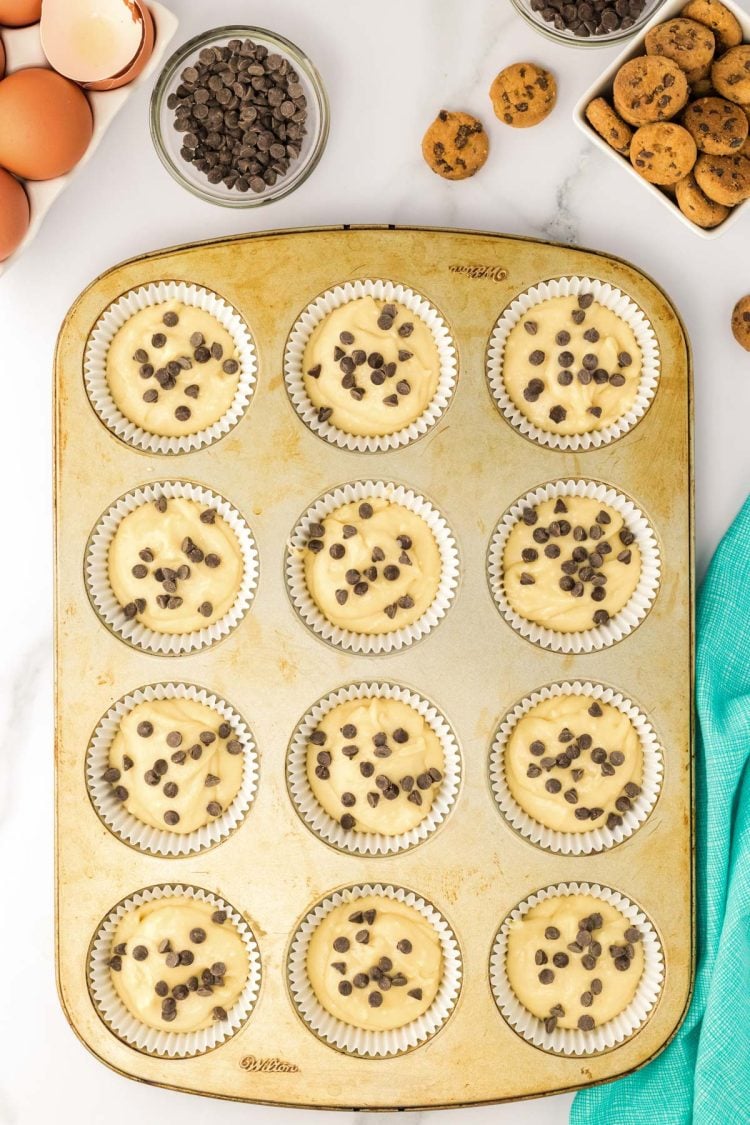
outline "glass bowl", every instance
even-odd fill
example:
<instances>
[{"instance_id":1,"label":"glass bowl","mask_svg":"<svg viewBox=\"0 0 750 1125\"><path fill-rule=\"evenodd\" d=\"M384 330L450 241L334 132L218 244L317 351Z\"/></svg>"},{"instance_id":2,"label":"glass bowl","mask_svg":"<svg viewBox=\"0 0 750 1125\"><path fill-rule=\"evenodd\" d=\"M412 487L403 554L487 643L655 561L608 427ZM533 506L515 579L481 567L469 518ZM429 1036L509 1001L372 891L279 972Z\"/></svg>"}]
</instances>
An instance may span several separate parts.
<instances>
[{"instance_id":1,"label":"glass bowl","mask_svg":"<svg viewBox=\"0 0 750 1125\"><path fill-rule=\"evenodd\" d=\"M599 35L580 36L569 30L557 29L553 23L544 20L541 13L533 10L531 0L512 0L513 5L523 18L539 32L552 40L569 46L584 47L608 46L625 41L633 36L649 21L666 0L647 0L644 9L632 25L625 29L620 28L612 32Z\"/></svg>"},{"instance_id":2,"label":"glass bowl","mask_svg":"<svg viewBox=\"0 0 750 1125\"><path fill-rule=\"evenodd\" d=\"M288 195L307 179L317 165L327 142L330 116L328 99L319 72L300 48L282 36L261 28L250 26L226 26L209 30L187 41L168 59L159 76L152 94L150 108L150 126L153 143L163 164L177 182L197 197L218 205L233 208L243 208L261 206ZM167 106L168 98L180 84L182 72L205 47L225 46L229 40L248 38L289 60L297 72L307 100L307 131L298 157L294 159L287 173L279 177L276 183L260 193L241 192L222 183L212 184L200 170L181 156L182 134L174 128L174 111Z\"/></svg>"}]
</instances>

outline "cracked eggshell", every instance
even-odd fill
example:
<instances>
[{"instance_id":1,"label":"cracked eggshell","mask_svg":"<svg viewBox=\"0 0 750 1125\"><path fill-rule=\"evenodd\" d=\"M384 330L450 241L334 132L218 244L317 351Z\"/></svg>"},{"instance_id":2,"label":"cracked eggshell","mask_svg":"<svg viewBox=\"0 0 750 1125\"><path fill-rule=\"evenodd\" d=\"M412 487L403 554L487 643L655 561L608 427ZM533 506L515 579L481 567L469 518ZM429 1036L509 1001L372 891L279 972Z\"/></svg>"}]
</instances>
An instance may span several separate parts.
<instances>
[{"instance_id":1,"label":"cracked eggshell","mask_svg":"<svg viewBox=\"0 0 750 1125\"><path fill-rule=\"evenodd\" d=\"M121 87L134 80L143 70L153 51L155 36L154 22L150 12L139 0L45 0L40 27L41 40L46 57L55 70L88 89L105 91Z\"/></svg>"}]
</instances>

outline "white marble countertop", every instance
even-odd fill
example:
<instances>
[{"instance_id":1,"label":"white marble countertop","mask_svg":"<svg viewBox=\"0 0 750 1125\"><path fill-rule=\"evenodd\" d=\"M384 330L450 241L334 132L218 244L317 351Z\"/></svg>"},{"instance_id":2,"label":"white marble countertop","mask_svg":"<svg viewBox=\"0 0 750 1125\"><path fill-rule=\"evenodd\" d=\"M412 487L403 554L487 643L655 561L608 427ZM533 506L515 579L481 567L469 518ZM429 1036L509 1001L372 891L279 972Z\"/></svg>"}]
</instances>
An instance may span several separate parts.
<instances>
[{"instance_id":1,"label":"white marble countertop","mask_svg":"<svg viewBox=\"0 0 750 1125\"><path fill-rule=\"evenodd\" d=\"M737 226L734 237L706 243L689 232L578 133L570 120L573 103L616 53L605 49L576 50L551 44L526 26L506 0L380 0L375 5L341 0L255 0L250 9L244 0L169 0L182 21L175 44L208 26L250 19L296 40L320 67L332 101L332 135L321 165L301 191L267 208L229 213L196 200L171 181L158 162L147 133L148 88L137 92L103 141L100 150L59 199L35 242L0 282L0 371L5 389L5 431L0 449L6 490L2 562L5 645L0 677L0 845L5 903L0 949L4 969L0 1022L0 1123L34 1125L52 1120L118 1125L176 1117L185 1125L207 1119L301 1124L314 1119L302 1111L213 1103L131 1083L107 1070L81 1047L65 1023L55 992L53 953L52 570L51 517L51 370L56 331L70 303L92 277L122 258L183 241L271 227L348 223L434 224L539 236L608 251L625 257L660 281L680 309L692 339L695 363L697 554L699 575L750 487L750 358L732 340L728 321L734 301L749 290L750 214ZM440 180L423 165L419 145L424 128L441 106L467 109L482 117L491 135L491 160L475 179L457 185ZM499 68L526 57L552 68L559 82L559 107L540 128L514 132L493 119L486 91ZM568 1096L514 1105L453 1111L450 1121L552 1124L567 1121ZM321 1113L315 1120L334 1122L334 1113Z\"/></svg>"}]
</instances>

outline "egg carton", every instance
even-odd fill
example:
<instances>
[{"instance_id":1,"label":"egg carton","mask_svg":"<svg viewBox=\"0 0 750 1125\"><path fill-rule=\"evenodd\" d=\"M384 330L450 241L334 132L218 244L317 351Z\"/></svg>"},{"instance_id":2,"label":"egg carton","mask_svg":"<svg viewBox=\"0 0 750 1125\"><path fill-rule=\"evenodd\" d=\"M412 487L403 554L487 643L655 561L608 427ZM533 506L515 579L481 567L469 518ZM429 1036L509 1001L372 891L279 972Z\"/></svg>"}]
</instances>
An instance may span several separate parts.
<instances>
[{"instance_id":1,"label":"egg carton","mask_svg":"<svg viewBox=\"0 0 750 1125\"><path fill-rule=\"evenodd\" d=\"M45 181L22 181L30 202L31 220L26 235L14 253L0 264L0 275L14 263L36 236L48 212L57 198L76 174L92 157L113 120L135 90L149 80L157 68L178 26L177 17L160 3L150 3L149 8L155 25L155 45L151 57L138 78L126 86L110 91L86 91L87 97L93 113L93 131L90 143L83 157L68 174ZM3 28L0 33L6 54L6 74L32 67L49 67L40 39L39 24L23 28Z\"/></svg>"}]
</instances>

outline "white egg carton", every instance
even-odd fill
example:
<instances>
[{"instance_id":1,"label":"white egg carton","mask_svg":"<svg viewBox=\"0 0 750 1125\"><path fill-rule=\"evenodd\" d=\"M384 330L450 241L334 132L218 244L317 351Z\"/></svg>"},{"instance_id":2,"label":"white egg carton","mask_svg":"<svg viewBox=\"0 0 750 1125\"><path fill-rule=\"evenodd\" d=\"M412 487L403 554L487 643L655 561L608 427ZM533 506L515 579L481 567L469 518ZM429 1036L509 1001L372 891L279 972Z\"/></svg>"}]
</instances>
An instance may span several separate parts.
<instances>
[{"instance_id":1,"label":"white egg carton","mask_svg":"<svg viewBox=\"0 0 750 1125\"><path fill-rule=\"evenodd\" d=\"M679 16L688 0L667 0L655 13L641 31L613 61L600 77L582 96L573 109L573 119L578 128L601 150L617 162L686 226L694 233L705 239L712 239L726 233L740 218L741 214L750 208L750 199L735 206L725 221L715 228L707 229L699 227L683 214L675 201L657 187L646 180L635 170L629 160L617 152L592 129L585 117L585 110L590 101L601 95L610 100L614 77L622 65L631 58L645 54L645 36L652 27ZM722 0L723 5L733 13L739 22L743 33L743 42L750 43L750 14L732 0Z\"/></svg>"},{"instance_id":2,"label":"white egg carton","mask_svg":"<svg viewBox=\"0 0 750 1125\"><path fill-rule=\"evenodd\" d=\"M27 233L15 252L0 264L0 274L14 262L35 237L47 213L57 197L75 175L77 170L90 160L109 126L132 92L148 80L158 66L178 26L178 20L170 10L155 2L148 5L155 24L155 42L152 54L143 71L131 84L109 91L86 91L93 115L93 132L91 141L82 159L69 174L46 181L22 181L30 202L31 220ZM6 54L6 74L29 67L49 67L42 49L38 24L23 28L1 28L0 33Z\"/></svg>"}]
</instances>

